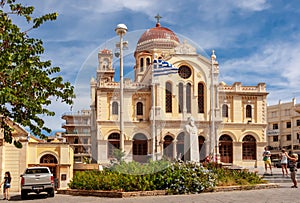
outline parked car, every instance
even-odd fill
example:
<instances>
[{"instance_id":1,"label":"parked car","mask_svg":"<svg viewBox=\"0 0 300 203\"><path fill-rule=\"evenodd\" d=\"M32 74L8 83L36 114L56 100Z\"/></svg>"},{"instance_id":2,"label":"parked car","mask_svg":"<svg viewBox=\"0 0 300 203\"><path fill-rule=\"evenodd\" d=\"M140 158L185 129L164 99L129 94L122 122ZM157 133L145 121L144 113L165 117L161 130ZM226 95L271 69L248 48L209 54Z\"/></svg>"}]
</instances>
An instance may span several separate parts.
<instances>
[{"instance_id":1,"label":"parked car","mask_svg":"<svg viewBox=\"0 0 300 203\"><path fill-rule=\"evenodd\" d=\"M47 192L49 197L54 197L54 177L49 168L47 167L30 167L25 170L25 171L21 176L21 197L22 199L26 199L28 194L29 193L33 192L37 194L44 192Z\"/></svg>"}]
</instances>

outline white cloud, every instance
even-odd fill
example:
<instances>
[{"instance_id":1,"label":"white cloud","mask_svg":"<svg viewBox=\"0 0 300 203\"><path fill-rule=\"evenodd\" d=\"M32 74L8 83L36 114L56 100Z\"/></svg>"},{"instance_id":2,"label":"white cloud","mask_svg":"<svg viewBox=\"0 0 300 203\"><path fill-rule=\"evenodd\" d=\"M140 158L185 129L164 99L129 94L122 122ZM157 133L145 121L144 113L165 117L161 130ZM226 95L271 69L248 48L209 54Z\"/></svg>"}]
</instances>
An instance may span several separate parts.
<instances>
[{"instance_id":1,"label":"white cloud","mask_svg":"<svg viewBox=\"0 0 300 203\"><path fill-rule=\"evenodd\" d=\"M270 7L269 2L268 4L267 0L250 0L252 1L246 0L241 0L237 1L233 0L234 4L235 5L240 8L251 11L261 11L266 9Z\"/></svg>"},{"instance_id":2,"label":"white cloud","mask_svg":"<svg viewBox=\"0 0 300 203\"><path fill-rule=\"evenodd\" d=\"M226 61L222 64L219 65L225 82L230 83L237 81L241 81L248 84L255 85L260 82L263 82L267 84L268 91L270 91L270 95L268 97L269 102L272 103L281 99L290 99L297 96L297 92L299 95L300 77L300 71L299 67L300 61L300 42L296 42L292 43L288 42L278 42L277 44L273 43L264 45L255 54L242 58L234 58ZM226 81L227 78L230 81Z\"/></svg>"},{"instance_id":3,"label":"white cloud","mask_svg":"<svg viewBox=\"0 0 300 203\"><path fill-rule=\"evenodd\" d=\"M245 12L249 13L250 12L255 12L264 10L269 8L270 6L267 0L250 0L252 1L246 0L226 0L214 1L208 0L204 0L198 3L198 9L202 17L203 18L213 23L219 24L220 22L224 22L228 20L231 16L234 13L238 13L242 14Z\"/></svg>"}]
</instances>

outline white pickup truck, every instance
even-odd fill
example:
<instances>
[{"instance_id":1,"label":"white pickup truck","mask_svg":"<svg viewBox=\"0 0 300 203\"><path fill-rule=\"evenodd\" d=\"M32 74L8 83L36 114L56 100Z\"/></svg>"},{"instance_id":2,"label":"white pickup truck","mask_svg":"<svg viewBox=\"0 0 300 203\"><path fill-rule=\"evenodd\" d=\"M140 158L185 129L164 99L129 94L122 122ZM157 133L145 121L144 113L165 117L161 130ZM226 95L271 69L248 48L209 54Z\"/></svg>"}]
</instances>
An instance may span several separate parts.
<instances>
[{"instance_id":1,"label":"white pickup truck","mask_svg":"<svg viewBox=\"0 0 300 203\"><path fill-rule=\"evenodd\" d=\"M47 192L49 197L54 197L54 179L53 175L48 167L30 167L25 170L25 171L21 176L21 197L22 199L26 199L28 194L29 193L33 192L37 194L41 193L42 192Z\"/></svg>"}]
</instances>

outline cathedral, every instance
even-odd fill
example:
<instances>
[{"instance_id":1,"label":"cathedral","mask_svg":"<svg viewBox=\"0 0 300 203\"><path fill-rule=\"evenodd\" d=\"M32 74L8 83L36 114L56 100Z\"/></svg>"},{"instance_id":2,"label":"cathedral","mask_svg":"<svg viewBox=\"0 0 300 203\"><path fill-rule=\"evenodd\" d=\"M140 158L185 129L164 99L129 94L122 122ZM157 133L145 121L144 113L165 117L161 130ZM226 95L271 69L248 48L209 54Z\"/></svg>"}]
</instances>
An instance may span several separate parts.
<instances>
[{"instance_id":1,"label":"cathedral","mask_svg":"<svg viewBox=\"0 0 300 203\"><path fill-rule=\"evenodd\" d=\"M99 50L96 77L90 80L91 98L92 126L91 132L92 142L92 158L99 164L109 163L114 157L114 150L119 149L125 152L124 160L145 163L150 159L157 160L164 158L171 159L183 159L185 154L184 147L184 128L188 119L192 117L197 128L199 156L201 162L207 157L220 163L245 167L263 167L262 154L263 150L267 143L266 137L267 117L267 97L266 86L263 82L253 86L243 86L241 82L235 82L231 86L219 80L219 65L214 50L209 58L197 53L197 49L186 41L180 41L178 36L171 30L161 25L158 18L155 27L146 30L139 38L134 53L135 63L133 67L134 73L134 79L124 79L122 89L120 83L115 81L115 67L113 67L113 51L108 49ZM125 128L121 131L121 124Z\"/></svg>"}]
</instances>

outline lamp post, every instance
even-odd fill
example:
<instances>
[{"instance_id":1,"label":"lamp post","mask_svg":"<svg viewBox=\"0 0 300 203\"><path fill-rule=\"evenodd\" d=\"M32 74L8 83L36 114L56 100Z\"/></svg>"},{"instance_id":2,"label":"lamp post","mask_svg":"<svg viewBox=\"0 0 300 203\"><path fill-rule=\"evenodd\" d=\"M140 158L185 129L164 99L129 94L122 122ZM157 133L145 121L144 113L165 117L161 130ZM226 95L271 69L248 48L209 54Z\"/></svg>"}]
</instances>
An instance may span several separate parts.
<instances>
[{"instance_id":1,"label":"lamp post","mask_svg":"<svg viewBox=\"0 0 300 203\"><path fill-rule=\"evenodd\" d=\"M127 30L127 26L124 24L118 24L116 28L115 29L116 34L120 36L120 75L120 149L123 153L124 151L124 129L123 112L123 102L124 98L123 91L123 36L126 34Z\"/></svg>"}]
</instances>

